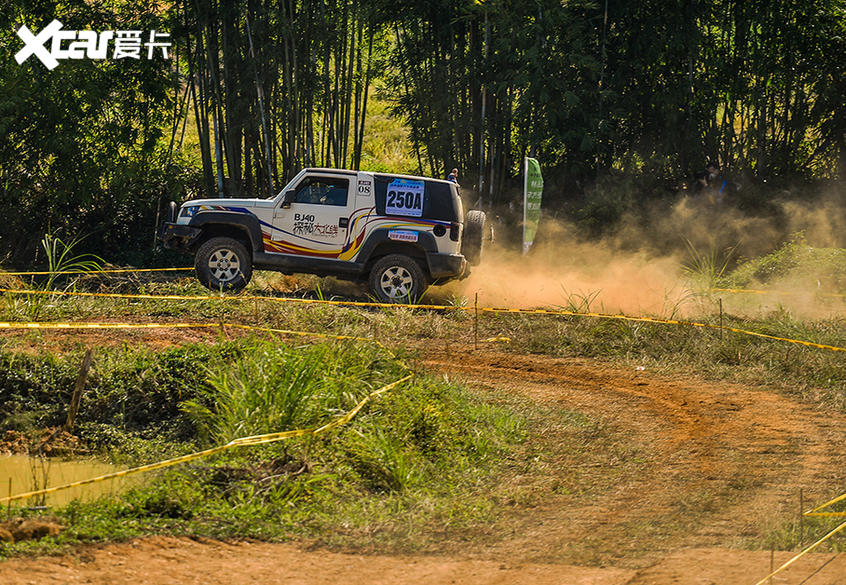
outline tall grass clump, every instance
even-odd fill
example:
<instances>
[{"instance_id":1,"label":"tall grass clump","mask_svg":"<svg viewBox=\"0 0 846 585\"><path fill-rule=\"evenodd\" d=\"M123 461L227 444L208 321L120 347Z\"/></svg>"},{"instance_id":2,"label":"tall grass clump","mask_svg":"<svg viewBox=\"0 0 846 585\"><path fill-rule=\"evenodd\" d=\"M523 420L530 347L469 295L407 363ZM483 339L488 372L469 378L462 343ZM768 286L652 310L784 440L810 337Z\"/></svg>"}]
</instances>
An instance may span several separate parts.
<instances>
[{"instance_id":1,"label":"tall grass clump","mask_svg":"<svg viewBox=\"0 0 846 585\"><path fill-rule=\"evenodd\" d=\"M45 234L41 242L47 258L49 275L47 281L43 286L44 290L51 290L57 278L64 272L70 271L74 272L91 273L101 271L105 260L93 254L75 254L74 250L83 238L75 238L67 243L52 234Z\"/></svg>"},{"instance_id":2,"label":"tall grass clump","mask_svg":"<svg viewBox=\"0 0 846 585\"><path fill-rule=\"evenodd\" d=\"M260 342L238 356L234 363L216 363L206 369L207 383L194 398L183 402L182 407L194 422L202 439L215 443L222 443L240 437L305 427L323 423L331 416L350 409L367 394L379 386L401 376L403 369L397 364L391 363L386 354L367 346L348 343L290 346L274 343Z\"/></svg>"},{"instance_id":3,"label":"tall grass clump","mask_svg":"<svg viewBox=\"0 0 846 585\"><path fill-rule=\"evenodd\" d=\"M32 285L36 289L46 291L54 290L57 282L64 276L63 272L94 273L101 271L105 262L102 258L93 254L76 254L75 249L82 238L75 238L67 242L52 234L47 233L41 240L41 245L46 257L48 276L41 283ZM31 320L38 319L46 305L53 300L48 295L36 294L30 294L23 298L7 292L6 296L7 306L11 314L16 318L22 315ZM67 284L65 290L71 287Z\"/></svg>"},{"instance_id":4,"label":"tall grass clump","mask_svg":"<svg viewBox=\"0 0 846 585\"><path fill-rule=\"evenodd\" d=\"M688 259L682 266L682 270L693 289L698 292L707 293L713 288L718 287L724 284L726 275L736 250L736 246L730 247L722 251L712 246L706 251L699 250L688 240L686 244L688 252Z\"/></svg>"}]
</instances>

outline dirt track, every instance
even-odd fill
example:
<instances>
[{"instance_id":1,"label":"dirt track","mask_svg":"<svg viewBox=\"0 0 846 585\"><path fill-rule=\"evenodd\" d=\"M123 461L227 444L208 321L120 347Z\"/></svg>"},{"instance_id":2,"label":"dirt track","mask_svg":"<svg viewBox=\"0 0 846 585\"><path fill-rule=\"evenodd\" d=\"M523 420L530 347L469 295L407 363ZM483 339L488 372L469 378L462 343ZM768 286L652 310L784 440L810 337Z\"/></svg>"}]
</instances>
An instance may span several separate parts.
<instances>
[{"instance_id":1,"label":"dirt track","mask_svg":"<svg viewBox=\"0 0 846 585\"><path fill-rule=\"evenodd\" d=\"M407 556L360 555L310 550L291 544L205 542L173 538L149 538L140 541L88 550L80 555L36 560L12 560L0 565L0 580L7 585L54 585L76 583L103 585L325 585L346 582L386 585L439 585L443 584L490 585L530 584L535 585L751 585L767 572L770 553L717 549L691 549L672 554L653 566L641 571L613 568L582 567L555 563L538 564L507 561L474 560L437 556ZM846 571L846 555L815 555L802 559L775 582L781 585L841 585ZM776 553L775 562L780 564L790 558L791 553Z\"/></svg>"},{"instance_id":2,"label":"dirt track","mask_svg":"<svg viewBox=\"0 0 846 585\"><path fill-rule=\"evenodd\" d=\"M773 392L728 384L711 384L694 378L671 380L640 371L601 366L594 361L486 352L457 355L453 350L449 356L429 352L423 363L430 367L461 373L469 383L506 389L612 421L648 446L649 455L643 464L644 472L622 479L616 489L577 509L552 500L532 512L530 523L537 522L537 530L529 526L513 541L502 544L503 552L519 551L530 560L580 560L584 538L602 563L615 557L633 555L655 560L665 553L683 547L729 546L741 539L761 537L769 524L795 518L800 486L808 498L822 499L843 485L846 433L843 417L815 409ZM635 537L641 534L666 541L666 548L644 552ZM550 526L567 527L563 530L550 530Z\"/></svg>"},{"instance_id":3,"label":"dirt track","mask_svg":"<svg viewBox=\"0 0 846 585\"><path fill-rule=\"evenodd\" d=\"M585 412L636 438L646 451L641 472L629 474L589 501L550 492L534 507L514 514L511 533L484 544L446 543L439 555L413 556L348 555L289 544L199 542L174 539L154 539L87 550L78 558L12 561L0 565L0 582L10 584L37 583L324 583L353 580L365 583L552 583L609 585L720 584L752 584L769 571L770 553L727 549L741 542L758 542L769 526L796 516L798 489L803 487L808 498L818 501L843 485L846 436L844 417L826 413L774 392L690 379L665 379L640 371L608 367L589 360L568 360L490 352L440 351L429 349L423 354L422 366L461 376L473 385L522 393L545 404ZM775 580L777 584L798 584L822 566L807 583L815 585L846 583L846 555L812 555ZM567 467L552 465L549 473L569 473ZM792 553L777 553L776 563L785 561ZM567 445L561 444L561 463L566 462Z\"/></svg>"}]
</instances>

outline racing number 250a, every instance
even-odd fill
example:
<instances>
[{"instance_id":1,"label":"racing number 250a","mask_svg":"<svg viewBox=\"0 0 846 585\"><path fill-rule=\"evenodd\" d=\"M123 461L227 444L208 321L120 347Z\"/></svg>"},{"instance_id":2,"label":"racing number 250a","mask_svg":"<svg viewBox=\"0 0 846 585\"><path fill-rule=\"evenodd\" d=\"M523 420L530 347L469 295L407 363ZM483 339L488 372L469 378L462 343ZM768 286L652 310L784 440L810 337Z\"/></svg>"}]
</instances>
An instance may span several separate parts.
<instances>
[{"instance_id":1,"label":"racing number 250a","mask_svg":"<svg viewBox=\"0 0 846 585\"><path fill-rule=\"evenodd\" d=\"M387 205L388 208L401 208L409 210L422 210L422 193L410 191L406 192L400 191L389 191L387 195L388 196Z\"/></svg>"}]
</instances>

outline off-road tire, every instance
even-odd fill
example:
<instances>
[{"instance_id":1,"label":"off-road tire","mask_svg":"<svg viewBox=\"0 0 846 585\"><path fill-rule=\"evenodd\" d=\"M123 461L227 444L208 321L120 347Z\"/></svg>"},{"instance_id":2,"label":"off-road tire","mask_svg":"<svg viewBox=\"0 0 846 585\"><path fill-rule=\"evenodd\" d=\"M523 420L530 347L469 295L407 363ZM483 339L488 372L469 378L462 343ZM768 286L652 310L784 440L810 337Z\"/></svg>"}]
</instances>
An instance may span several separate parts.
<instances>
[{"instance_id":1,"label":"off-road tire","mask_svg":"<svg viewBox=\"0 0 846 585\"><path fill-rule=\"evenodd\" d=\"M461 253L472 267L480 263L482 254L486 220L486 215L483 211L477 210L471 210L466 213L461 248Z\"/></svg>"},{"instance_id":2,"label":"off-road tire","mask_svg":"<svg viewBox=\"0 0 846 585\"><path fill-rule=\"evenodd\" d=\"M373 265L369 277L369 288L380 302L389 303L416 303L422 296L428 285L426 274L417 261L410 257L399 254L391 254L380 259Z\"/></svg>"},{"instance_id":3,"label":"off-road tire","mask_svg":"<svg viewBox=\"0 0 846 585\"><path fill-rule=\"evenodd\" d=\"M237 240L227 237L214 237L202 244L195 255L195 268L197 277L201 284L213 291L238 291L242 289L249 283L252 273L252 262L251 257L244 245Z\"/></svg>"}]
</instances>

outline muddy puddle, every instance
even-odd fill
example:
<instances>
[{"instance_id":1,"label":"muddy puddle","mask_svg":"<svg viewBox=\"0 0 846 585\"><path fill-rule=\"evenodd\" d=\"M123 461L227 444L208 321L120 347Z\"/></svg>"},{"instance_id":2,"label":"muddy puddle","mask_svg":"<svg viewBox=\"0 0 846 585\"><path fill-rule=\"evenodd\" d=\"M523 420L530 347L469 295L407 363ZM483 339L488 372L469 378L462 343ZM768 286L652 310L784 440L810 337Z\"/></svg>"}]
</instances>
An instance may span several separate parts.
<instances>
[{"instance_id":1,"label":"muddy puddle","mask_svg":"<svg viewBox=\"0 0 846 585\"><path fill-rule=\"evenodd\" d=\"M65 484L87 479L118 471L124 468L90 458L35 458L24 455L1 455L0 460L0 497L9 495L9 482L11 478L11 495ZM137 478L119 478L64 490L45 495L46 501L35 497L17 501L12 505L27 506L45 505L54 507L64 505L75 499L89 501L104 495L116 494L127 488Z\"/></svg>"}]
</instances>

